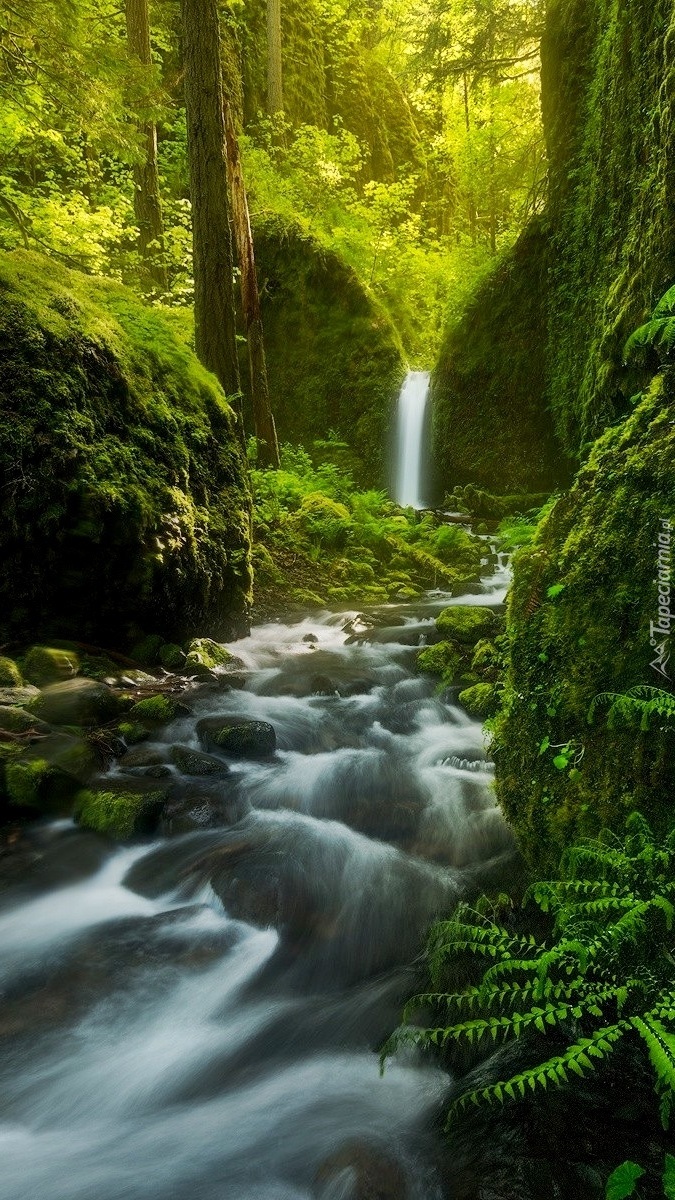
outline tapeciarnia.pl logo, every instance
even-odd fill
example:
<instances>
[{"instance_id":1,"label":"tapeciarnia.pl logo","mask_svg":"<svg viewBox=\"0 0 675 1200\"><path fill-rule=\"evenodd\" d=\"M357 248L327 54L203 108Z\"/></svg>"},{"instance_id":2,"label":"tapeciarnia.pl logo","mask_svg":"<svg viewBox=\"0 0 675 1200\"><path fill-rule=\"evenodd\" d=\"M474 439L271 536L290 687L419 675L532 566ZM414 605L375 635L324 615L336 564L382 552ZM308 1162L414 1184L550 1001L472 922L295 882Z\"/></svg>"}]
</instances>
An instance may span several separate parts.
<instances>
[{"instance_id":1,"label":"tapeciarnia.pl logo","mask_svg":"<svg viewBox=\"0 0 675 1200\"><path fill-rule=\"evenodd\" d=\"M661 518L657 541L655 545L658 552L657 561L657 576L655 581L658 589L658 619L650 621L650 645L656 652L656 656L649 665L660 677L671 680L667 669L670 656L670 639L675 613L671 610L672 592L672 575L673 531L671 521Z\"/></svg>"}]
</instances>

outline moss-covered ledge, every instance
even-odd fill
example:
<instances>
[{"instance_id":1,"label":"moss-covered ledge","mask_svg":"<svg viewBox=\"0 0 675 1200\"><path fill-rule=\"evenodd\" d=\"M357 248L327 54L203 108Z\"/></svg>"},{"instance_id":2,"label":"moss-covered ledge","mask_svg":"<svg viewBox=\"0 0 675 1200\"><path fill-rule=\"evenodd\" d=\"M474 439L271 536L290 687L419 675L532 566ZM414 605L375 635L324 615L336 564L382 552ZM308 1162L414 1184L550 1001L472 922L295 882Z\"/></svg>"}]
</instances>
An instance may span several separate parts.
<instances>
[{"instance_id":1,"label":"moss-covered ledge","mask_svg":"<svg viewBox=\"0 0 675 1200\"><path fill-rule=\"evenodd\" d=\"M0 471L3 483L3 520L0 529L0 641L28 641L55 636L123 647L147 631L179 643L198 632L225 640L246 628L251 595L249 524L250 501L243 458L236 436L233 413L216 381L174 335L159 311L146 307L121 286L69 270L37 254L17 251L0 256Z\"/></svg>"}]
</instances>

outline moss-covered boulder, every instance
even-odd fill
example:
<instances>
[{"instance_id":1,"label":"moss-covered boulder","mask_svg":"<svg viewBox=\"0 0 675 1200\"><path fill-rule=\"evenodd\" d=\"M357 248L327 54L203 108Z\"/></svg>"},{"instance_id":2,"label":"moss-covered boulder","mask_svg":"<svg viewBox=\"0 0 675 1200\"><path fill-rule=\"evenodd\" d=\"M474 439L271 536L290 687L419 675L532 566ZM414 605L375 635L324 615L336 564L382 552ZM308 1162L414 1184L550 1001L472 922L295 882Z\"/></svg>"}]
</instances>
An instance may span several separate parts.
<instances>
[{"instance_id":1,"label":"moss-covered boulder","mask_svg":"<svg viewBox=\"0 0 675 1200\"><path fill-rule=\"evenodd\" d=\"M610 695L624 695L637 687L674 691L669 662L671 620L658 614L672 587L675 538L675 382L672 369L657 377L630 417L600 438L568 495L563 496L542 523L532 544L516 556L514 582L508 609L510 656L505 705L498 719L495 752L499 798L528 855L543 870L555 865L563 847L607 825L621 832L628 810L639 806L658 827L673 823L675 784L675 731L662 716L647 716L639 694L615 707Z\"/></svg>"},{"instance_id":2,"label":"moss-covered boulder","mask_svg":"<svg viewBox=\"0 0 675 1200\"><path fill-rule=\"evenodd\" d=\"M157 725L169 723L179 716L189 714L189 709L171 695L163 694L156 694L135 703L130 709L128 715L128 722L132 724L137 723L141 725Z\"/></svg>"},{"instance_id":3,"label":"moss-covered boulder","mask_svg":"<svg viewBox=\"0 0 675 1200\"><path fill-rule=\"evenodd\" d=\"M478 683L461 691L458 698L460 703L470 715L478 720L483 721L496 715L500 702L498 688L492 683Z\"/></svg>"},{"instance_id":4,"label":"moss-covered boulder","mask_svg":"<svg viewBox=\"0 0 675 1200\"><path fill-rule=\"evenodd\" d=\"M197 732L201 742L206 750L218 750L227 755L244 758L263 758L274 754L276 747L276 735L273 725L263 721L253 721L228 717L211 717L200 720L197 724Z\"/></svg>"},{"instance_id":5,"label":"moss-covered boulder","mask_svg":"<svg viewBox=\"0 0 675 1200\"><path fill-rule=\"evenodd\" d=\"M62 649L43 646L32 646L25 656L23 663L23 674L28 681L38 687L72 679L78 672L80 668L80 662L78 656L73 652Z\"/></svg>"},{"instance_id":6,"label":"moss-covered boulder","mask_svg":"<svg viewBox=\"0 0 675 1200\"><path fill-rule=\"evenodd\" d=\"M181 773L188 776L201 777L227 774L229 769L224 761L216 757L188 747L177 745L171 747L169 754L171 760Z\"/></svg>"},{"instance_id":7,"label":"moss-covered boulder","mask_svg":"<svg viewBox=\"0 0 675 1200\"><path fill-rule=\"evenodd\" d=\"M494 610L483 606L457 605L444 609L436 619L436 627L444 639L454 642L463 647L473 647L481 640L495 633L500 626L500 618Z\"/></svg>"},{"instance_id":8,"label":"moss-covered boulder","mask_svg":"<svg viewBox=\"0 0 675 1200\"><path fill-rule=\"evenodd\" d=\"M56 733L43 739L27 750L23 750L5 763L4 772L5 792L11 805L49 815L70 814L76 792L91 779L98 767L97 758L91 746L83 739L64 733Z\"/></svg>"},{"instance_id":9,"label":"moss-covered boulder","mask_svg":"<svg viewBox=\"0 0 675 1200\"><path fill-rule=\"evenodd\" d=\"M460 650L454 643L443 641L427 647L420 651L417 658L417 667L420 672L439 676L442 683L445 687L451 687L456 681L462 669L462 654Z\"/></svg>"},{"instance_id":10,"label":"moss-covered boulder","mask_svg":"<svg viewBox=\"0 0 675 1200\"><path fill-rule=\"evenodd\" d=\"M31 710L44 721L54 725L92 725L104 723L114 717L120 710L120 699L114 691L104 683L84 678L78 678L52 684L42 689L40 694L31 704Z\"/></svg>"},{"instance_id":11,"label":"moss-covered boulder","mask_svg":"<svg viewBox=\"0 0 675 1200\"><path fill-rule=\"evenodd\" d=\"M363 464L363 474L370 483L384 478L384 460L396 399L405 371L400 341L385 311L367 292L352 269L332 251L326 250L296 227L277 220L256 224L255 237L256 260L261 287L271 399L280 438L311 448L314 441L325 439L331 429L356 452Z\"/></svg>"},{"instance_id":12,"label":"moss-covered boulder","mask_svg":"<svg viewBox=\"0 0 675 1200\"><path fill-rule=\"evenodd\" d=\"M173 334L161 315L110 281L86 277L32 253L17 251L0 256L0 471L14 483L6 491L0 535L0 640L56 636L107 644L130 644L141 630L152 630L178 643L196 631L227 637L245 628L250 598L249 497L233 413L214 379Z\"/></svg>"},{"instance_id":13,"label":"moss-covered boulder","mask_svg":"<svg viewBox=\"0 0 675 1200\"><path fill-rule=\"evenodd\" d=\"M549 237L543 226L536 222L481 285L461 317L446 332L431 383L433 456L439 497L449 486L474 485L490 493L547 492L569 474L553 432L553 421L544 399L546 380Z\"/></svg>"},{"instance_id":14,"label":"moss-covered boulder","mask_svg":"<svg viewBox=\"0 0 675 1200\"><path fill-rule=\"evenodd\" d=\"M185 670L199 674L208 673L219 667L225 667L233 661L234 656L226 647L210 639L200 638L193 640L188 647L185 659Z\"/></svg>"},{"instance_id":15,"label":"moss-covered boulder","mask_svg":"<svg viewBox=\"0 0 675 1200\"><path fill-rule=\"evenodd\" d=\"M83 827L118 841L124 842L150 835L156 830L168 795L167 790L154 784L145 787L140 784L119 786L108 785L81 790L76 797L75 814L77 822Z\"/></svg>"},{"instance_id":16,"label":"moss-covered boulder","mask_svg":"<svg viewBox=\"0 0 675 1200\"><path fill-rule=\"evenodd\" d=\"M20 687L23 683L23 679L21 671L17 663L13 660L4 656L0 656L0 687Z\"/></svg>"}]
</instances>

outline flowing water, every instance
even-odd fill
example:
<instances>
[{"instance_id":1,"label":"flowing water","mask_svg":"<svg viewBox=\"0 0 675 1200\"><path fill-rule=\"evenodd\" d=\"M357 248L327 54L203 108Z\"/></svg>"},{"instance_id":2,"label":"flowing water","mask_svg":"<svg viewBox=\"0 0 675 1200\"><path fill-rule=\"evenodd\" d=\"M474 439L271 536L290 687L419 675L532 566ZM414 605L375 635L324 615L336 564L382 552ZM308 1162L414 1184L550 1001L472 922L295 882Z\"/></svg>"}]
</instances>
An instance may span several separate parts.
<instances>
[{"instance_id":1,"label":"flowing water","mask_svg":"<svg viewBox=\"0 0 675 1200\"><path fill-rule=\"evenodd\" d=\"M414 671L416 648L433 633L433 615L447 603L499 604L503 599L507 572L499 564L479 594L455 600L437 594L410 608L385 608L374 622L349 613L263 626L234 648L246 668L244 690L212 690L194 702L194 713L164 730L155 750L162 756L170 743L197 746L195 720L218 712L272 721L280 749L271 761L238 762L194 802L220 814L221 825L186 833L170 827L154 843L119 850L63 821L31 831L19 870L5 871L0 899L0 979L5 997L0 1012L0 1200L348 1200L375 1195L384 1200L436 1200L444 1195L432 1122L450 1082L441 1070L412 1059L399 1060L380 1077L376 1049L396 1023L402 1002L417 983L417 959L428 923L510 857L510 842L492 797L481 728Z\"/></svg>"},{"instance_id":2,"label":"flowing water","mask_svg":"<svg viewBox=\"0 0 675 1200\"><path fill-rule=\"evenodd\" d=\"M395 498L400 505L421 509L425 502L423 493L424 435L430 384L430 372L410 371L406 377L399 397L397 425Z\"/></svg>"}]
</instances>

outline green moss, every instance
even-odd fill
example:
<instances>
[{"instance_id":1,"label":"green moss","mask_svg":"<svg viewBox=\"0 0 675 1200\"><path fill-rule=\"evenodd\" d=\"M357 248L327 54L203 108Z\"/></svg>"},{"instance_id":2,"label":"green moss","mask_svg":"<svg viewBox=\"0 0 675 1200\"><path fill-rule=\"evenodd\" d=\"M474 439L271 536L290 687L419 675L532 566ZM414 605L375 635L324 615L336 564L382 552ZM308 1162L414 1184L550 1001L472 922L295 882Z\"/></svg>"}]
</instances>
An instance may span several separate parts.
<instances>
[{"instance_id":1,"label":"green moss","mask_svg":"<svg viewBox=\"0 0 675 1200\"><path fill-rule=\"evenodd\" d=\"M40 721L30 712L23 708L19 707L14 707L4 706L0 708L0 729L16 733L23 733L30 729L40 725Z\"/></svg>"},{"instance_id":2,"label":"green moss","mask_svg":"<svg viewBox=\"0 0 675 1200\"><path fill-rule=\"evenodd\" d=\"M218 667L227 666L233 659L232 653L224 646L210 639L200 638L194 640L189 644L185 661L185 668L189 671L210 671Z\"/></svg>"},{"instance_id":3,"label":"green moss","mask_svg":"<svg viewBox=\"0 0 675 1200\"><path fill-rule=\"evenodd\" d=\"M457 605L443 610L436 619L436 625L439 632L444 638L457 642L464 646L473 646L480 640L494 632L498 628L499 619L493 610L479 606Z\"/></svg>"},{"instance_id":4,"label":"green moss","mask_svg":"<svg viewBox=\"0 0 675 1200\"><path fill-rule=\"evenodd\" d=\"M76 818L81 826L119 841L126 841L151 834L156 828L167 793L162 790L85 789L78 793L75 806Z\"/></svg>"},{"instance_id":5,"label":"green moss","mask_svg":"<svg viewBox=\"0 0 675 1200\"><path fill-rule=\"evenodd\" d=\"M172 671L179 670L183 668L185 664L185 653L180 646L170 643L166 643L160 648L159 658L160 664L166 669Z\"/></svg>"},{"instance_id":6,"label":"green moss","mask_svg":"<svg viewBox=\"0 0 675 1200\"><path fill-rule=\"evenodd\" d=\"M499 796L528 856L542 866L553 867L563 847L606 826L621 830L627 807L640 806L658 827L671 822L675 772L671 733L627 724L609 729L601 714L589 724L589 711L594 698L602 692L624 692L636 685L670 686L650 667L656 652L651 644L650 624L657 616L657 543L663 520L675 519L675 426L675 380L670 370L658 377L630 417L599 440L568 495L562 497L540 524L534 542L517 554L508 614L510 658L504 707L497 721L495 752Z\"/></svg>"},{"instance_id":7,"label":"green moss","mask_svg":"<svg viewBox=\"0 0 675 1200\"><path fill-rule=\"evenodd\" d=\"M140 723L161 724L172 722L181 711L181 706L171 696L160 694L142 700L133 705L129 712L130 724Z\"/></svg>"},{"instance_id":8,"label":"green moss","mask_svg":"<svg viewBox=\"0 0 675 1200\"><path fill-rule=\"evenodd\" d=\"M499 708L499 692L496 686L490 683L477 683L459 693L459 702L471 716L479 720L484 721L496 715Z\"/></svg>"},{"instance_id":9,"label":"green moss","mask_svg":"<svg viewBox=\"0 0 675 1200\"><path fill-rule=\"evenodd\" d=\"M135 745L143 742L149 740L149 733L146 727L138 722L124 721L117 726L117 732L127 745Z\"/></svg>"},{"instance_id":10,"label":"green moss","mask_svg":"<svg viewBox=\"0 0 675 1200\"><path fill-rule=\"evenodd\" d=\"M14 478L21 463L20 481L5 501L0 539L0 638L57 635L95 642L129 644L140 628L150 628L179 643L197 628L220 635L244 627L250 601L249 496L233 413L214 379L176 337L158 309L149 309L115 283L78 274L38 255L17 251L0 257L0 470Z\"/></svg>"},{"instance_id":11,"label":"green moss","mask_svg":"<svg viewBox=\"0 0 675 1200\"><path fill-rule=\"evenodd\" d=\"M423 672L439 676L443 685L448 688L455 683L462 666L462 654L456 645L446 641L428 647L420 651L417 658L418 669Z\"/></svg>"},{"instance_id":12,"label":"green moss","mask_svg":"<svg viewBox=\"0 0 675 1200\"><path fill-rule=\"evenodd\" d=\"M41 687L49 684L71 679L78 673L80 666L78 656L73 652L61 649L41 646L33 646L24 657L23 672L25 677L29 682Z\"/></svg>"},{"instance_id":13,"label":"green moss","mask_svg":"<svg viewBox=\"0 0 675 1200\"><path fill-rule=\"evenodd\" d=\"M42 741L35 750L23 751L21 757L15 756L5 764L5 786L9 801L20 807L26 807L49 814L70 812L73 798L78 789L91 778L98 765L93 749L83 740L63 735L57 735Z\"/></svg>"},{"instance_id":14,"label":"green moss","mask_svg":"<svg viewBox=\"0 0 675 1200\"><path fill-rule=\"evenodd\" d=\"M0 687L18 687L23 684L23 680L21 672L16 662L9 658L0 655Z\"/></svg>"},{"instance_id":15,"label":"green moss","mask_svg":"<svg viewBox=\"0 0 675 1200\"><path fill-rule=\"evenodd\" d=\"M353 270L333 252L326 250L298 229L276 220L255 225L255 243L257 268L263 285L263 310L271 399L280 438L311 448L315 440L324 438L331 429L359 456L363 473L371 486L385 475L384 455L396 399L405 372L400 341L383 309L362 286Z\"/></svg>"},{"instance_id":16,"label":"green moss","mask_svg":"<svg viewBox=\"0 0 675 1200\"><path fill-rule=\"evenodd\" d=\"M160 635L155 634L144 637L131 648L130 655L132 659L142 667L152 667L160 664L160 657L163 640Z\"/></svg>"}]
</instances>

